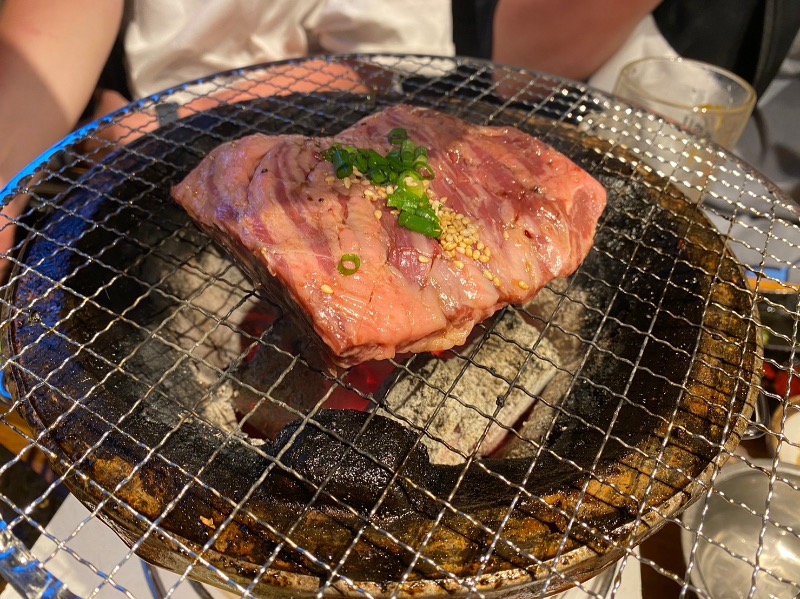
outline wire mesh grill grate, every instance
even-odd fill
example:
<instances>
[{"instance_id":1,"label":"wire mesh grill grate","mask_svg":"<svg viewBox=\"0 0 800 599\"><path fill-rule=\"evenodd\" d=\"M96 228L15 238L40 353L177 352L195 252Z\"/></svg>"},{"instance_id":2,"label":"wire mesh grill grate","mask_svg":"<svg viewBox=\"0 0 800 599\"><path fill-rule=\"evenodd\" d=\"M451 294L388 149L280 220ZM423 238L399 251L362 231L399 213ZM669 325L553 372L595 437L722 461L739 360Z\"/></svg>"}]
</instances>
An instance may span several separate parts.
<instances>
[{"instance_id":1,"label":"wire mesh grill grate","mask_svg":"<svg viewBox=\"0 0 800 599\"><path fill-rule=\"evenodd\" d=\"M721 573L741 597L798 594L798 525L791 509L798 490L794 347L797 331L797 209L749 166L664 121L594 90L554 78L473 61L410 56L355 56L295 61L222 74L148 98L81 130L42 157L5 190L4 203L30 199L21 216L9 222L22 241L8 257L14 268L2 294L3 357L10 397L0 425L13 445L0 469L3 541L26 568L0 568L19 592L34 595L39 587L80 596L351 595L363 596L545 594L601 597L718 595ZM476 123L514 125L545 139L604 183L611 198L589 257L571 278L551 284L529 305L509 308L476 327L467 345L435 356L406 356L332 373L309 359L301 335L169 198L169 188L217 144L253 132L332 135L366 115L399 102L429 106ZM24 495L12 481L31 468L40 471ZM159 124L157 107L177 105L181 119ZM98 552L96 545L111 532L116 549Z\"/></svg>"}]
</instances>

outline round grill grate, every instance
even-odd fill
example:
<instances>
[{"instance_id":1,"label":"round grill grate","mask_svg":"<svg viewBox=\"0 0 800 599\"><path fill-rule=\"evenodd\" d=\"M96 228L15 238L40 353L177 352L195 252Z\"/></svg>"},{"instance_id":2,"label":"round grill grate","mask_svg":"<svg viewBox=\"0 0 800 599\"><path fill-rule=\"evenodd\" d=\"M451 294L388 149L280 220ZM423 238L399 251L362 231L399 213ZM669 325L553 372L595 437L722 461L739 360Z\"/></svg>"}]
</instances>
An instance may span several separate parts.
<instances>
[{"instance_id":1,"label":"round grill grate","mask_svg":"<svg viewBox=\"0 0 800 599\"><path fill-rule=\"evenodd\" d=\"M795 596L800 592L797 529L797 407L792 403L797 312L797 208L768 182L731 154L622 101L576 83L470 60L406 56L346 56L284 62L220 74L143 100L76 132L30 166L3 193L2 202L29 202L14 226L20 241L8 257L14 269L3 289L1 322L7 410L0 418L5 457L0 470L0 572L9 584L2 595L119 596L485 596L564 593L568 597ZM571 278L551 284L528 305L509 308L478 326L467 345L442 354L409 356L332 373L307 359L297 330L169 198L169 190L217 144L252 133L332 135L379 109L401 102L435 108L477 124L514 125L547 141L605 184L610 198L590 256Z\"/></svg>"}]
</instances>

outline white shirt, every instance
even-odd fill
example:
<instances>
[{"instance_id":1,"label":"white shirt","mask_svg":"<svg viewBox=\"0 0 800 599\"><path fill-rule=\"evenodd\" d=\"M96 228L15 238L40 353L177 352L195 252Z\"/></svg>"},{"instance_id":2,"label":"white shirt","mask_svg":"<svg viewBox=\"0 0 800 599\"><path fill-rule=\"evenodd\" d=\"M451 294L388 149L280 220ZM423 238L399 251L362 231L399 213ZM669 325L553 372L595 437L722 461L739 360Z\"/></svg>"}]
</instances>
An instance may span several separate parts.
<instances>
[{"instance_id":1,"label":"white shirt","mask_svg":"<svg viewBox=\"0 0 800 599\"><path fill-rule=\"evenodd\" d=\"M126 32L125 47L131 91L136 99L182 83L230 69L317 53L400 53L451 56L454 52L450 0L171 0L135 0Z\"/></svg>"},{"instance_id":2,"label":"white shirt","mask_svg":"<svg viewBox=\"0 0 800 599\"><path fill-rule=\"evenodd\" d=\"M606 92L612 92L620 71L628 63L638 59L650 56L677 56L677 52L673 49L660 32L652 15L648 14L631 33L625 42L610 59L595 72L588 80L589 85Z\"/></svg>"}]
</instances>

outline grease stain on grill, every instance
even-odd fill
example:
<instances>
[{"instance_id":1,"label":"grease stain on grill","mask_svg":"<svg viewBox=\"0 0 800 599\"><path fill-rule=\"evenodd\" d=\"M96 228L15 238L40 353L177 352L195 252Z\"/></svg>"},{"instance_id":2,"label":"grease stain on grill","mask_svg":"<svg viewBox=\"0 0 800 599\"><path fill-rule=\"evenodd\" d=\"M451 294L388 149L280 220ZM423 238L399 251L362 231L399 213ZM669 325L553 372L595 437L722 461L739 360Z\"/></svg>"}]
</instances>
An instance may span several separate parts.
<instances>
[{"instance_id":1,"label":"grease stain on grill","mask_svg":"<svg viewBox=\"0 0 800 599\"><path fill-rule=\"evenodd\" d=\"M527 585L533 593L550 578L554 558L560 571L587 574L623 555L615 541L636 543L704 488L696 483L736 444L754 400L743 380L758 373L757 339L740 271L705 218L677 193L666 193L651 179L569 129L543 128L547 140L582 164L608 187L610 200L592 252L573 278L553 283L526 307L510 308L478 327L468 344L441 357L415 356L332 375L304 358L304 340L289 320L256 295L242 273L168 200L167 189L223 139L255 131L302 132L330 129L330 98L263 99L244 107L223 107L168 126L111 156L115 169L97 169L62 199L62 217L45 221L24 251L11 305L26 306L4 333L14 356L9 379L16 397L25 397L26 417L60 459L55 469L80 468L67 483L88 506L103 505L100 516L148 560L178 570L193 562L193 575L212 583L215 575L195 564L186 547L246 586L258 575L258 593L313 594L334 566L360 590L400 594L461 592L457 579L482 574L478 585ZM342 127L381 106L379 100L358 98ZM164 533L141 537L156 516ZM119 505L135 506L138 517ZM337 590L353 588L335 580Z\"/></svg>"}]
</instances>

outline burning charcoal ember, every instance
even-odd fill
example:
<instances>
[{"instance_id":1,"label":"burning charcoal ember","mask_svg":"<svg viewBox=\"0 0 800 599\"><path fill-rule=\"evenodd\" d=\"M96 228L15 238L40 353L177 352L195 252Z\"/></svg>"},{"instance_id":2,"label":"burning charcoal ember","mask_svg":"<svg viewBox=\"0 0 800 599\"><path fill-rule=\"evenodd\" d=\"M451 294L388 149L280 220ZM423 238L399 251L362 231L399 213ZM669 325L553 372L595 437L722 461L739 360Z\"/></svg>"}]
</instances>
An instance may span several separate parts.
<instances>
[{"instance_id":1,"label":"burning charcoal ember","mask_svg":"<svg viewBox=\"0 0 800 599\"><path fill-rule=\"evenodd\" d=\"M229 372L230 376L217 393L217 398L224 397L232 403L243 431L258 438L274 438L287 424L302 417L321 404L332 390L333 382L320 373L311 369L295 356L304 343L289 319L279 317L267 332L257 350L240 364Z\"/></svg>"},{"instance_id":2,"label":"burning charcoal ember","mask_svg":"<svg viewBox=\"0 0 800 599\"><path fill-rule=\"evenodd\" d=\"M510 429L516 425L536 402L538 395L555 374L556 350L546 339L542 339L540 329L525 320L517 310L507 310L496 322L489 334L475 338L457 352L419 362L419 357L388 384L378 413L427 430L422 442L427 448L432 463L457 464L473 453L481 456L491 455L501 446Z\"/></svg>"},{"instance_id":3,"label":"burning charcoal ember","mask_svg":"<svg viewBox=\"0 0 800 599\"><path fill-rule=\"evenodd\" d=\"M312 366L295 356L299 354L308 355L306 339L290 318L280 317L264 332L260 343L247 352L247 357L237 366L230 370L228 379L214 392L215 400L208 404L226 404L232 407L240 422L243 431L253 437L272 439L287 425L317 410L332 408L363 411L372 404L367 397L387 375L392 367L388 362L368 362L351 369L337 381L323 371ZM214 421L228 428L218 417ZM228 412L218 407L217 411L224 415ZM259 319L250 318L251 323Z\"/></svg>"},{"instance_id":4,"label":"burning charcoal ember","mask_svg":"<svg viewBox=\"0 0 800 599\"><path fill-rule=\"evenodd\" d=\"M537 403L519 426L517 434L509 435L507 441L492 457L503 459L509 459L530 456L545 443L546 437L550 433L559 413L558 407L569 393L572 382L575 364L565 370L557 369L553 377L539 395Z\"/></svg>"},{"instance_id":5,"label":"burning charcoal ember","mask_svg":"<svg viewBox=\"0 0 800 599\"><path fill-rule=\"evenodd\" d=\"M552 378L538 395L538 402L519 425L515 434L509 436L507 442L491 457L502 458L514 458L528 456L547 443L546 438L552 432L556 421L563 410L563 400L573 393L576 373L581 370L581 363L586 360L586 353L592 346L573 333L585 326L587 319L586 306L591 304L595 291L577 288L565 279L553 282L521 311L535 327L547 328L543 334L557 357L555 363L557 367Z\"/></svg>"}]
</instances>

